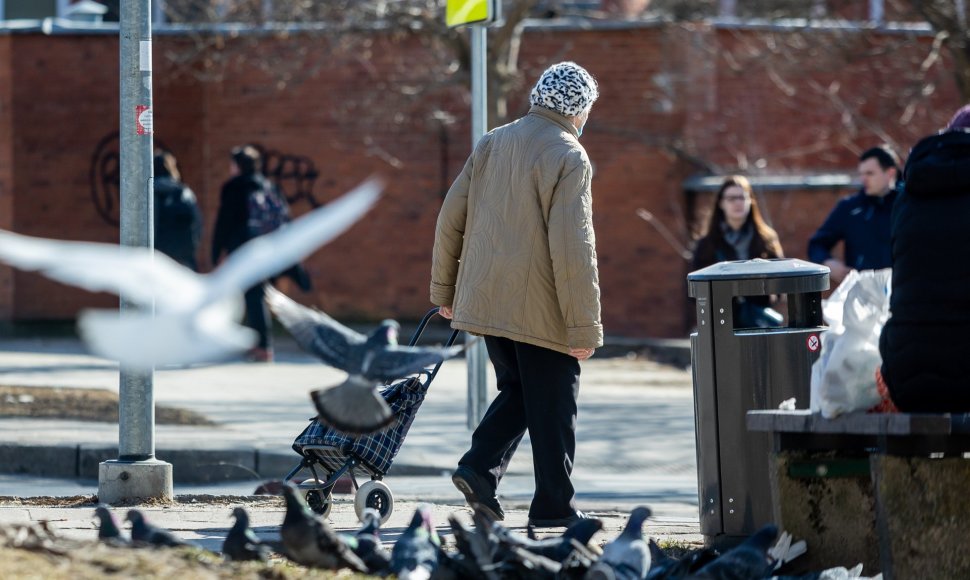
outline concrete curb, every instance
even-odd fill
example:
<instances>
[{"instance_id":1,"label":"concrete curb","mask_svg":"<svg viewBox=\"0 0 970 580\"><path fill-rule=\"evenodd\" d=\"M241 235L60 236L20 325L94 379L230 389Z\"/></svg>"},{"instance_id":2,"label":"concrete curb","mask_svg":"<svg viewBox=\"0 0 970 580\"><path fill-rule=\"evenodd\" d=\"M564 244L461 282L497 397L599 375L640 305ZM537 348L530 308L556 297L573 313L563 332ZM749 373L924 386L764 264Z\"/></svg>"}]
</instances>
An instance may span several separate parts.
<instances>
[{"instance_id":1,"label":"concrete curb","mask_svg":"<svg viewBox=\"0 0 970 580\"><path fill-rule=\"evenodd\" d=\"M287 454L266 451L254 448L202 449L163 449L156 449L156 457L173 465L174 482L181 484L199 484L231 481L280 479L300 463L300 456L294 452ZM98 479L99 463L118 458L118 448L99 445L82 443L77 445L34 445L0 444L0 473L30 475L41 477ZM401 476L425 476L440 475L441 471L439 467L394 463L388 471L388 475Z\"/></svg>"}]
</instances>

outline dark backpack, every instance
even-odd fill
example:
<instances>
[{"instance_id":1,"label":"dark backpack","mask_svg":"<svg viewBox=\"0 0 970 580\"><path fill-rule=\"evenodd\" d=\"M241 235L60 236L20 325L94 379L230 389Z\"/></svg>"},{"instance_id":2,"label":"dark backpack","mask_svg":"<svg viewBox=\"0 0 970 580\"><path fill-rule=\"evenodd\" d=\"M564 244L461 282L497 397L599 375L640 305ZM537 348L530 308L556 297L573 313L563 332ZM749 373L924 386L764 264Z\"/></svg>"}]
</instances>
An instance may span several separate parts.
<instances>
[{"instance_id":1,"label":"dark backpack","mask_svg":"<svg viewBox=\"0 0 970 580\"><path fill-rule=\"evenodd\" d=\"M247 227L250 238L261 236L274 231L289 221L289 209L286 201L271 183L264 181L264 186L249 193L247 201L248 216Z\"/></svg>"}]
</instances>

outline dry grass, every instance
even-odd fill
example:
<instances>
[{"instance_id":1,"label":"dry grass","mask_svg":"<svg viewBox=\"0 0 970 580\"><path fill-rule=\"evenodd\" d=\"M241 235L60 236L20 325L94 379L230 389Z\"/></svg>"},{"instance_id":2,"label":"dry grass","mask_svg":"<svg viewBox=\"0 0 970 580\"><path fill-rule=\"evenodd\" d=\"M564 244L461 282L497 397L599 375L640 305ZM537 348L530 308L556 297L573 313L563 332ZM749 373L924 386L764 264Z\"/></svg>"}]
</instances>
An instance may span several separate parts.
<instances>
[{"instance_id":1,"label":"dry grass","mask_svg":"<svg viewBox=\"0 0 970 580\"><path fill-rule=\"evenodd\" d=\"M102 389L39 387L0 385L0 417L15 417L65 419L116 423L118 419L118 395L114 392ZM187 425L208 426L216 424L205 417L193 411L161 405L156 405L156 423L160 425Z\"/></svg>"}]
</instances>

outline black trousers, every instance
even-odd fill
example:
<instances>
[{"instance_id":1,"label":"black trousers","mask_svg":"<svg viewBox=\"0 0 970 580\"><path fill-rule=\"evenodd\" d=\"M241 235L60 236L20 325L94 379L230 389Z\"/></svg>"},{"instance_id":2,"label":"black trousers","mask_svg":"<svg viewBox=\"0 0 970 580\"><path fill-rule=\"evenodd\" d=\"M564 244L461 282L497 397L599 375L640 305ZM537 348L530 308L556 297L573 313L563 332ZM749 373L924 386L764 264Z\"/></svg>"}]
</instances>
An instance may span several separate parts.
<instances>
[{"instance_id":1,"label":"black trousers","mask_svg":"<svg viewBox=\"0 0 970 580\"><path fill-rule=\"evenodd\" d=\"M499 393L488 409L482 421L473 433L471 449L458 462L483 476L495 488L501 480L513 455L526 431L531 437L536 488L529 514L531 518L557 518L571 515L575 510L575 492L570 478L574 461L576 441L575 436L580 369L579 361L574 357L548 349L504 338L485 336L485 342L490 359L495 369Z\"/></svg>"},{"instance_id":2,"label":"black trousers","mask_svg":"<svg viewBox=\"0 0 970 580\"><path fill-rule=\"evenodd\" d=\"M245 292L245 315L243 324L257 332L259 336L258 347L264 349L269 349L271 346L270 327L270 315L268 307L264 301L265 293L265 282L256 285Z\"/></svg>"}]
</instances>

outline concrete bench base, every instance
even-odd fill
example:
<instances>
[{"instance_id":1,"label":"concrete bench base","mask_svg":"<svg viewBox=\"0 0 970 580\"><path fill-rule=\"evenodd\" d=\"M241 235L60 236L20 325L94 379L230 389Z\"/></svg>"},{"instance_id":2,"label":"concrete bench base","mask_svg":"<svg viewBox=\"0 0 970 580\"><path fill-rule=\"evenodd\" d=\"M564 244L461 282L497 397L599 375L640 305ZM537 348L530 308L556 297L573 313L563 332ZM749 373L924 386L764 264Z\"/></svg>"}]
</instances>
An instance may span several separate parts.
<instances>
[{"instance_id":1,"label":"concrete bench base","mask_svg":"<svg viewBox=\"0 0 970 580\"><path fill-rule=\"evenodd\" d=\"M872 482L876 490L876 518L882 556L882 569L887 579L930 578L970 578L970 534L967 529L967 523L970 519L970 461L962 458L914 458L873 455L871 461Z\"/></svg>"},{"instance_id":2,"label":"concrete bench base","mask_svg":"<svg viewBox=\"0 0 970 580\"><path fill-rule=\"evenodd\" d=\"M797 571L820 570L840 566L850 567L862 562L867 576L876 574L880 569L879 546L876 530L875 501L868 471L868 457L838 457L832 452L817 453L792 451L773 454L771 459L772 491L776 522L797 539L804 539L809 547L807 553L796 561Z\"/></svg>"}]
</instances>

